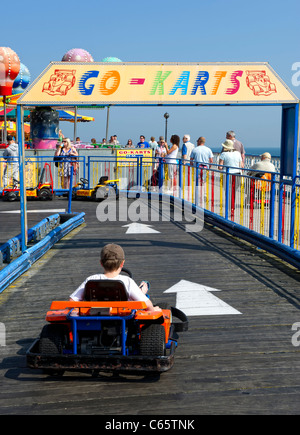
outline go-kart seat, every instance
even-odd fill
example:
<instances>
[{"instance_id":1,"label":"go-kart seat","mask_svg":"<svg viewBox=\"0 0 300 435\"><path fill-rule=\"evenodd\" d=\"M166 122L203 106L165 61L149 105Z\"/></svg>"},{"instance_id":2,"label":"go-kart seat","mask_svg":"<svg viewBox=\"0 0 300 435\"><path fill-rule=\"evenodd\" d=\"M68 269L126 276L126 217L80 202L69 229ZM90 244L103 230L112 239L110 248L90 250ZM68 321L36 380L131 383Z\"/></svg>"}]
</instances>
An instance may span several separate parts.
<instances>
[{"instance_id":1,"label":"go-kart seat","mask_svg":"<svg viewBox=\"0 0 300 435\"><path fill-rule=\"evenodd\" d=\"M122 281L116 280L90 280L85 284L84 301L127 301L128 299L125 287Z\"/></svg>"},{"instance_id":2,"label":"go-kart seat","mask_svg":"<svg viewBox=\"0 0 300 435\"><path fill-rule=\"evenodd\" d=\"M108 176L101 176L99 180L99 184L104 184L107 180L108 182Z\"/></svg>"}]
</instances>

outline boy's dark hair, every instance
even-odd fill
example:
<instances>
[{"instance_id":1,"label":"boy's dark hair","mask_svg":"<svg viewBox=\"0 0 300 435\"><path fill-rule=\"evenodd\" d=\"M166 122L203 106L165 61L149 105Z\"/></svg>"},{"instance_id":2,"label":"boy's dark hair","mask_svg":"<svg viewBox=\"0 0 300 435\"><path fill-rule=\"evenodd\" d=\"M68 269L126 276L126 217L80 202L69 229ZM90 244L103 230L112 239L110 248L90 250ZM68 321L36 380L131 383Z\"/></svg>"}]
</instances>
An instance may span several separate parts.
<instances>
[{"instance_id":1,"label":"boy's dark hair","mask_svg":"<svg viewBox=\"0 0 300 435\"><path fill-rule=\"evenodd\" d=\"M111 272L118 269L120 266L123 260L125 260L125 255L123 250L120 245L114 244L109 244L105 246L102 248L100 258L101 263L105 270Z\"/></svg>"}]
</instances>

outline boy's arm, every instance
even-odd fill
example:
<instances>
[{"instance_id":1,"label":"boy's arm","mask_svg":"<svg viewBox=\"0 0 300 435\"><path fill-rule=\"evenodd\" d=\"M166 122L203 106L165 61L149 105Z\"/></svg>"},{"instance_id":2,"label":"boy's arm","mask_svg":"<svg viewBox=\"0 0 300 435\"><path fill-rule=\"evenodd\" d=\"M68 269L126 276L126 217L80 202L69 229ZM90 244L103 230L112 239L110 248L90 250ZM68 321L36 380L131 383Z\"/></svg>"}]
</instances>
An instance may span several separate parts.
<instances>
[{"instance_id":1,"label":"boy's arm","mask_svg":"<svg viewBox=\"0 0 300 435\"><path fill-rule=\"evenodd\" d=\"M70 296L70 301L81 301L83 298L84 291L87 280L85 280Z\"/></svg>"},{"instance_id":2,"label":"boy's arm","mask_svg":"<svg viewBox=\"0 0 300 435\"><path fill-rule=\"evenodd\" d=\"M147 310L152 311L159 311L160 309L160 307L158 306L153 306L153 305L150 299L146 298L149 300L145 301L147 306Z\"/></svg>"}]
</instances>

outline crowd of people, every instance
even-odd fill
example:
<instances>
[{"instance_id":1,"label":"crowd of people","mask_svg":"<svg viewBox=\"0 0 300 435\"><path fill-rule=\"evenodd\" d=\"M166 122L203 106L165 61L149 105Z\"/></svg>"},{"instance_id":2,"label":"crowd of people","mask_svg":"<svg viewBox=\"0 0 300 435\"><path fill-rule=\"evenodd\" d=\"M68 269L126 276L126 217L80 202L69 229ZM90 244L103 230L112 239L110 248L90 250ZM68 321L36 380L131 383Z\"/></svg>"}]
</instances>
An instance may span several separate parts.
<instances>
[{"instance_id":1,"label":"crowd of people","mask_svg":"<svg viewBox=\"0 0 300 435\"><path fill-rule=\"evenodd\" d=\"M181 158L184 164L198 164L203 168L208 168L213 162L213 151L207 146L205 137L201 136L197 139L196 145L192 144L190 135L186 134L182 136L182 143L181 148L179 143L175 147L171 140L170 150L163 135L159 137L158 141L152 136L148 142L144 135L140 135L138 143L134 144L132 139L128 139L127 144L121 148L141 149L145 148L152 149L155 157L165 157L168 163L173 163L177 157L178 151L181 151ZM239 174L245 163L245 150L244 145L240 141L236 139L235 131L231 130L226 133L225 141L221 144L218 167L221 171L226 167L230 167L229 172L233 174ZM260 155L261 161L255 163L249 170L248 175L253 176L258 176L262 171L271 172L276 172L275 168L271 161L271 155L267 151ZM107 143L105 138L102 138L101 145L121 146L116 134L112 135ZM81 142L78 136L73 147L77 148ZM97 142L95 138L91 138L91 145L96 146ZM173 139L178 135L172 135ZM71 154L75 155L74 149Z\"/></svg>"},{"instance_id":2,"label":"crowd of people","mask_svg":"<svg viewBox=\"0 0 300 435\"><path fill-rule=\"evenodd\" d=\"M132 139L128 139L125 148L131 148L138 149L149 148L153 150L154 156L164 158L166 163L168 163L169 179L173 178L175 163L177 163L179 150L181 153L181 157L183 164L199 165L202 168L209 168L213 163L213 151L207 146L205 137L201 136L197 139L196 146L191 141L190 135L186 134L182 138L182 144L180 148L180 139L178 135L172 135L170 141L170 146L162 135L157 142L152 135L148 143L144 135L140 135L138 143L134 144ZM221 145L218 166L219 170L224 170L229 167L229 173L234 174L239 174L245 163L245 149L242 143L236 139L236 134L233 130L226 132L226 138ZM63 188L68 188L70 179L71 167L73 167L75 174L78 167L78 153L77 149L81 143L79 136L73 145L70 139L65 138L60 129L54 157L56 164L62 170ZM8 182L8 167L11 166L10 168L14 178L18 178L17 175L19 168L17 160L18 154L18 146L15 142L13 137L7 136L8 146L3 153L3 158L8 161L3 174L3 185L6 186ZM275 166L271 162L272 156L268 151L261 154L261 160L255 163L248 170L247 175L258 177L262 176L264 172L276 172ZM120 145L116 134L110 137L108 144L115 146ZM97 143L95 137L90 140L92 145ZM106 144L105 138L102 138L102 144Z\"/></svg>"}]
</instances>

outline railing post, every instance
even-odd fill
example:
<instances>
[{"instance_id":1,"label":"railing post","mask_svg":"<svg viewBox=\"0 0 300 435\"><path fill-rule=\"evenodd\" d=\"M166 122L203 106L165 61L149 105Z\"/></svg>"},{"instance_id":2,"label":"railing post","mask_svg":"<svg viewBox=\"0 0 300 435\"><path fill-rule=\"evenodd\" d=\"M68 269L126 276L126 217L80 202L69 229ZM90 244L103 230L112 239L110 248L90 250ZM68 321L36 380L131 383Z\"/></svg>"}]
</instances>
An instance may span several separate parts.
<instances>
[{"instance_id":1,"label":"railing post","mask_svg":"<svg viewBox=\"0 0 300 435\"><path fill-rule=\"evenodd\" d=\"M229 200L229 179L230 181L229 172L229 167L226 167L226 177L225 194L225 219L228 220L228 216Z\"/></svg>"},{"instance_id":2,"label":"railing post","mask_svg":"<svg viewBox=\"0 0 300 435\"><path fill-rule=\"evenodd\" d=\"M70 181L69 189L68 202L68 213L71 213L72 195L73 187L73 175L74 169L71 162L70 161L71 166Z\"/></svg>"},{"instance_id":3,"label":"railing post","mask_svg":"<svg viewBox=\"0 0 300 435\"><path fill-rule=\"evenodd\" d=\"M139 168L140 164L140 159L138 155L137 157L137 178L136 180L137 186L140 186L140 172Z\"/></svg>"},{"instance_id":4,"label":"railing post","mask_svg":"<svg viewBox=\"0 0 300 435\"><path fill-rule=\"evenodd\" d=\"M199 206L199 165L200 164L196 163L196 174L195 191L195 205L198 206Z\"/></svg>"},{"instance_id":5,"label":"railing post","mask_svg":"<svg viewBox=\"0 0 300 435\"><path fill-rule=\"evenodd\" d=\"M83 159L83 178L86 178L86 157L84 154Z\"/></svg>"},{"instance_id":6,"label":"railing post","mask_svg":"<svg viewBox=\"0 0 300 435\"><path fill-rule=\"evenodd\" d=\"M284 190L283 181L284 180L280 179L279 192L279 196L278 215L278 241L281 242L282 242L282 227L283 209L283 196Z\"/></svg>"},{"instance_id":7,"label":"railing post","mask_svg":"<svg viewBox=\"0 0 300 435\"><path fill-rule=\"evenodd\" d=\"M290 247L293 248L294 248L295 230L295 221L296 201L296 177L293 177L292 182L291 202L291 215L290 234Z\"/></svg>"},{"instance_id":8,"label":"railing post","mask_svg":"<svg viewBox=\"0 0 300 435\"><path fill-rule=\"evenodd\" d=\"M91 156L88 156L88 189L90 189L90 180L91 176L90 178L91 164Z\"/></svg>"},{"instance_id":9,"label":"railing post","mask_svg":"<svg viewBox=\"0 0 300 435\"><path fill-rule=\"evenodd\" d=\"M17 126L19 145L19 159L18 157L19 165L20 189L20 213L21 223L21 244L22 254L27 249L28 239L27 209L26 179L25 178L25 150L23 141L22 126L23 113L23 109L18 103L17 108Z\"/></svg>"},{"instance_id":10,"label":"railing post","mask_svg":"<svg viewBox=\"0 0 300 435\"><path fill-rule=\"evenodd\" d=\"M271 178L270 205L270 210L269 229L269 237L272 239L274 239L274 222L275 222L274 218L275 208L275 177L276 177L275 173L272 173Z\"/></svg>"},{"instance_id":11,"label":"railing post","mask_svg":"<svg viewBox=\"0 0 300 435\"><path fill-rule=\"evenodd\" d=\"M159 157L158 175L158 185L160 194L162 192L163 182L163 175L164 167L163 158L161 157Z\"/></svg>"},{"instance_id":12,"label":"railing post","mask_svg":"<svg viewBox=\"0 0 300 435\"><path fill-rule=\"evenodd\" d=\"M179 174L179 198L182 199L182 161L180 158L179 162L179 166L178 168Z\"/></svg>"},{"instance_id":13,"label":"railing post","mask_svg":"<svg viewBox=\"0 0 300 435\"><path fill-rule=\"evenodd\" d=\"M142 191L143 181L143 158L141 155L140 160L140 191Z\"/></svg>"}]
</instances>

